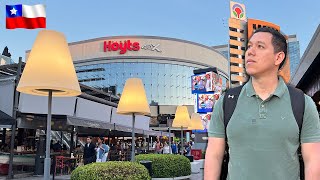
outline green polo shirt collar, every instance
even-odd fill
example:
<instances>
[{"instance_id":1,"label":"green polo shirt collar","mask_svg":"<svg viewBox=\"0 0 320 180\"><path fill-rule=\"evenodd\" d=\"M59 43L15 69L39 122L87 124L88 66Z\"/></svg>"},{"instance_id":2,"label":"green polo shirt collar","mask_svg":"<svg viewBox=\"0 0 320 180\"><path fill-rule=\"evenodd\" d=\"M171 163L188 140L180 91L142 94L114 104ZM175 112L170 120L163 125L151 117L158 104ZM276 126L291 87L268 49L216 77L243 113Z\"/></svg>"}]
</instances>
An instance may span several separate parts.
<instances>
[{"instance_id":1,"label":"green polo shirt collar","mask_svg":"<svg viewBox=\"0 0 320 180\"><path fill-rule=\"evenodd\" d=\"M287 88L287 87L282 77L279 77L278 85L276 89L272 95L274 95L280 98L282 97L285 92ZM252 82L252 78L250 78L248 82L248 84L247 82L245 86L246 92L248 97L251 97L256 95L256 93L253 87Z\"/></svg>"}]
</instances>

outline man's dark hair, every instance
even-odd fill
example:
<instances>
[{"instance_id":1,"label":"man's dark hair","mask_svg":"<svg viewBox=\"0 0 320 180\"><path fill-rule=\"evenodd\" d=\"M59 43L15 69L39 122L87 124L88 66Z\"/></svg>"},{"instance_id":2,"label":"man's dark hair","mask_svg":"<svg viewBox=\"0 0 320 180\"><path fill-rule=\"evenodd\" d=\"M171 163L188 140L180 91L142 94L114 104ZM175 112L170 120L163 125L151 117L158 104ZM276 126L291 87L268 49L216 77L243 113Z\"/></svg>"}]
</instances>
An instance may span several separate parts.
<instances>
[{"instance_id":1,"label":"man's dark hair","mask_svg":"<svg viewBox=\"0 0 320 180\"><path fill-rule=\"evenodd\" d=\"M87 138L92 139L92 136L88 136Z\"/></svg>"},{"instance_id":2,"label":"man's dark hair","mask_svg":"<svg viewBox=\"0 0 320 180\"><path fill-rule=\"evenodd\" d=\"M274 48L274 52L277 53L283 51L285 55L284 59L281 63L279 67L280 70L283 66L285 62L287 55L287 44L285 36L276 30L272 28L268 27L263 27L258 29L252 34L254 34L260 32L266 32L271 34L272 36L272 44Z\"/></svg>"}]
</instances>

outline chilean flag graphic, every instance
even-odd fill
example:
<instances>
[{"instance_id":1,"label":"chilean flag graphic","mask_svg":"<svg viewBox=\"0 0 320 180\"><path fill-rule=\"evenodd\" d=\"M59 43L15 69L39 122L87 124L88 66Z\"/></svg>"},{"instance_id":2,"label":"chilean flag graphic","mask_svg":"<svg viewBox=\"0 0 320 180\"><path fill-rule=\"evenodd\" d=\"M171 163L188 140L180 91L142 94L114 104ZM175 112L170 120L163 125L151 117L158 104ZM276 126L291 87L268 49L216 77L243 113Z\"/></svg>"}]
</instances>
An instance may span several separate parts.
<instances>
[{"instance_id":1,"label":"chilean flag graphic","mask_svg":"<svg viewBox=\"0 0 320 180\"><path fill-rule=\"evenodd\" d=\"M45 5L40 4L32 6L26 5L18 4L16 5L6 5L6 28L9 29L24 28L29 29L42 28L46 28L46 18Z\"/></svg>"}]
</instances>

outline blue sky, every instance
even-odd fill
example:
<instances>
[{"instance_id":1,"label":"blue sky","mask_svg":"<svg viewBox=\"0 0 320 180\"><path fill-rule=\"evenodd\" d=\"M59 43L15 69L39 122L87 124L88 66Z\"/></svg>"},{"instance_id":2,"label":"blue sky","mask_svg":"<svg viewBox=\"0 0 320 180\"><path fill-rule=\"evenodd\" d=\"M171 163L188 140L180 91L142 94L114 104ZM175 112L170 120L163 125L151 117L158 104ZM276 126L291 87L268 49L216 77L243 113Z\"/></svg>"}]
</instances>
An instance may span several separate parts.
<instances>
[{"instance_id":1,"label":"blue sky","mask_svg":"<svg viewBox=\"0 0 320 180\"><path fill-rule=\"evenodd\" d=\"M156 1L138 0L116 0L77 1L71 0L67 1L57 0L6 0L0 2L0 8L4 12L0 14L0 54L7 44L14 60L16 61L20 55L24 58L25 50L31 49L34 41L39 30L29 30L25 29L5 30L5 5L22 4L32 5L37 4L45 4L47 16L47 29L57 30L65 34L68 42L72 42L77 41L100 37L122 35L150 35L177 38L192 41L210 46L225 44L228 42L228 30L227 23L230 15L229 10L229 0L160 0ZM280 25L282 32L289 34L296 34L299 41L302 55L316 29L320 22L320 16L318 12L320 5L320 1L308 0L258 0L250 1L240 0L236 2L245 3L248 18L260 19Z\"/></svg>"}]
</instances>

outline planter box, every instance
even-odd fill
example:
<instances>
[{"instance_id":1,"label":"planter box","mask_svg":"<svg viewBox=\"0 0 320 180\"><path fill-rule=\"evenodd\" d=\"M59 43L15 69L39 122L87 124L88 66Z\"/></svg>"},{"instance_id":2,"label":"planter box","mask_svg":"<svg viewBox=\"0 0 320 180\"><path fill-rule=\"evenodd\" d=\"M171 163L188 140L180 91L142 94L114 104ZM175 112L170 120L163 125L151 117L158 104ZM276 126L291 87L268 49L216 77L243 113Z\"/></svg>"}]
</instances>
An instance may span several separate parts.
<instances>
[{"instance_id":1,"label":"planter box","mask_svg":"<svg viewBox=\"0 0 320 180\"><path fill-rule=\"evenodd\" d=\"M192 174L196 174L200 172L200 170L201 166L200 168L201 164L198 162L191 162L191 172Z\"/></svg>"},{"instance_id":2,"label":"planter box","mask_svg":"<svg viewBox=\"0 0 320 180\"><path fill-rule=\"evenodd\" d=\"M152 180L181 180L190 179L191 175L187 176L176 177L170 178L152 178Z\"/></svg>"},{"instance_id":3,"label":"planter box","mask_svg":"<svg viewBox=\"0 0 320 180\"><path fill-rule=\"evenodd\" d=\"M200 164L200 168L203 169L204 169L204 159L199 159L201 160L196 160L193 162L198 162Z\"/></svg>"}]
</instances>

